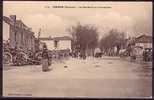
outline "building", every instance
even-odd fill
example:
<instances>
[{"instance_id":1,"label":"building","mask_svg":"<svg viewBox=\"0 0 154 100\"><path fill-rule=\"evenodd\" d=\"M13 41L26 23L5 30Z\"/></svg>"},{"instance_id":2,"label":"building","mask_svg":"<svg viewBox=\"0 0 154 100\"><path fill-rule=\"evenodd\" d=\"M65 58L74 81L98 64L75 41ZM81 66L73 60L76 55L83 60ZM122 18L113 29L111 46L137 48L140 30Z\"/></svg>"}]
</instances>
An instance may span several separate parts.
<instances>
[{"instance_id":1,"label":"building","mask_svg":"<svg viewBox=\"0 0 154 100\"><path fill-rule=\"evenodd\" d=\"M10 19L6 17L3 17L3 40L8 41L9 40L10 30Z\"/></svg>"},{"instance_id":2,"label":"building","mask_svg":"<svg viewBox=\"0 0 154 100\"><path fill-rule=\"evenodd\" d=\"M51 50L64 50L68 49L71 50L71 41L72 39L71 38L67 36L62 36L64 37L56 37L50 38L52 37L44 38L40 38L40 41L46 43L48 49Z\"/></svg>"},{"instance_id":3,"label":"building","mask_svg":"<svg viewBox=\"0 0 154 100\"><path fill-rule=\"evenodd\" d=\"M29 51L29 50L34 52L35 50L35 39L34 32L32 32L31 28L27 27L21 20L17 20L16 17L16 15L10 15L10 18L5 16L3 16L3 39L9 39L10 46L11 48L18 47L16 48L21 48L25 51ZM7 37L9 38L6 38Z\"/></svg>"},{"instance_id":4,"label":"building","mask_svg":"<svg viewBox=\"0 0 154 100\"><path fill-rule=\"evenodd\" d=\"M135 46L136 46L140 47L144 49L147 48L152 48L152 36L144 35L142 35L138 37L135 39Z\"/></svg>"},{"instance_id":5,"label":"building","mask_svg":"<svg viewBox=\"0 0 154 100\"><path fill-rule=\"evenodd\" d=\"M149 48L152 49L152 36L144 35L139 35L141 36L130 38L128 39L127 44L127 49L130 51L134 51L137 56L141 57L143 53L143 50L144 52L145 48Z\"/></svg>"}]
</instances>

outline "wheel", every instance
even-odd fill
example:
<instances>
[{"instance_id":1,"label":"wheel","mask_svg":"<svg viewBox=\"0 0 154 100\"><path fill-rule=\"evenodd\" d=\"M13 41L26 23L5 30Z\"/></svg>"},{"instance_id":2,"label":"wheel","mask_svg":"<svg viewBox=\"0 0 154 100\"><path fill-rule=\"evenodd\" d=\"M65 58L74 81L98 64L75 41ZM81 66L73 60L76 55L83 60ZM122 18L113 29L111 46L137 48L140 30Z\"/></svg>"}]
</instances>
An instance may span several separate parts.
<instances>
[{"instance_id":1,"label":"wheel","mask_svg":"<svg viewBox=\"0 0 154 100\"><path fill-rule=\"evenodd\" d=\"M42 53L41 52L37 54L36 53L36 58L39 60L43 59L42 58Z\"/></svg>"},{"instance_id":2,"label":"wheel","mask_svg":"<svg viewBox=\"0 0 154 100\"><path fill-rule=\"evenodd\" d=\"M11 64L12 62L12 55L8 52L4 52L3 57L3 64Z\"/></svg>"},{"instance_id":3,"label":"wheel","mask_svg":"<svg viewBox=\"0 0 154 100\"><path fill-rule=\"evenodd\" d=\"M23 53L20 53L16 55L15 58L15 63L20 66L23 65L27 64L27 55Z\"/></svg>"},{"instance_id":4,"label":"wheel","mask_svg":"<svg viewBox=\"0 0 154 100\"><path fill-rule=\"evenodd\" d=\"M36 54L36 57L35 55L37 62L38 60L37 64L41 64L42 56L42 52L40 52Z\"/></svg>"}]
</instances>

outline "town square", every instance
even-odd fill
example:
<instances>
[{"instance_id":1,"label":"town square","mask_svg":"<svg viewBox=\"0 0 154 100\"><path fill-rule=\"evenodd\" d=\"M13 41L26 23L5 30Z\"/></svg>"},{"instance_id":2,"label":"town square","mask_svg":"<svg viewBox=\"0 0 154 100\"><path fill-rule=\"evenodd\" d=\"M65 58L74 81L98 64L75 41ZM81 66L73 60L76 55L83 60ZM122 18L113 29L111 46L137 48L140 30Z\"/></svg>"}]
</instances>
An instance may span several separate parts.
<instances>
[{"instance_id":1,"label":"town square","mask_svg":"<svg viewBox=\"0 0 154 100\"><path fill-rule=\"evenodd\" d=\"M3 8L3 97L24 97L67 98L75 98L73 97L82 98L152 98L152 40L152 2L88 2L79 2L78 4L75 2L47 2L39 1L41 2L21 1L5 1Z\"/></svg>"}]
</instances>

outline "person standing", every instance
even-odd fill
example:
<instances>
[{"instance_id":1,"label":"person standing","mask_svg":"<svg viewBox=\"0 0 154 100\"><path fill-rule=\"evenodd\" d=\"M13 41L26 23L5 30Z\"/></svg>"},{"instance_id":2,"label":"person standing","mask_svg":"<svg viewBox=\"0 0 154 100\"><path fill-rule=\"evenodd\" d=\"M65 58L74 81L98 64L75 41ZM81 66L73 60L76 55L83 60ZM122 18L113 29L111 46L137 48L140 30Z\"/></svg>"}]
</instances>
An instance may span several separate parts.
<instances>
[{"instance_id":1,"label":"person standing","mask_svg":"<svg viewBox=\"0 0 154 100\"><path fill-rule=\"evenodd\" d=\"M49 71L49 57L47 49L47 47L44 43L42 55L42 71L45 71L43 72Z\"/></svg>"}]
</instances>

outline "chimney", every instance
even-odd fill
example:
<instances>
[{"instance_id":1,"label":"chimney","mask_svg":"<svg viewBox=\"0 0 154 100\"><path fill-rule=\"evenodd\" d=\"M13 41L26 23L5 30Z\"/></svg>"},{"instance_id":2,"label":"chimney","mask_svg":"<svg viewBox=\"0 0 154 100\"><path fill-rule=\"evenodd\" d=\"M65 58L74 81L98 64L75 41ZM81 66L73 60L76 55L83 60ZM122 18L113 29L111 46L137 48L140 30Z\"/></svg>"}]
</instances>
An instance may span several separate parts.
<instances>
[{"instance_id":1,"label":"chimney","mask_svg":"<svg viewBox=\"0 0 154 100\"><path fill-rule=\"evenodd\" d=\"M12 20L13 22L14 24L16 20L16 15L10 15L11 22Z\"/></svg>"}]
</instances>

